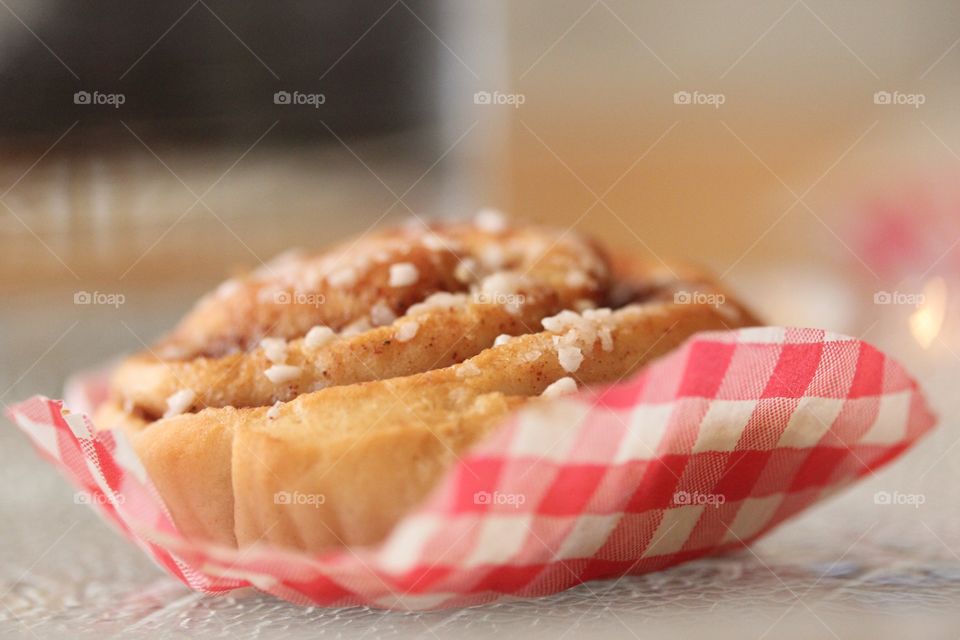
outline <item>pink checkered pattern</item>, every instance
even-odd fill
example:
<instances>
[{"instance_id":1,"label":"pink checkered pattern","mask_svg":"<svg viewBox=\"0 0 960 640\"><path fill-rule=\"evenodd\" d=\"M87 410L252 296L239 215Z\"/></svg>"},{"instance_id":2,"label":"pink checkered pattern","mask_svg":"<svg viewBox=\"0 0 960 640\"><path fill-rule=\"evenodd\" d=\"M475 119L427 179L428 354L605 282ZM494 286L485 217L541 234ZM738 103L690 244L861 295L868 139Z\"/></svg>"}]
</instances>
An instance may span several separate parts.
<instances>
[{"instance_id":1,"label":"pink checkered pattern","mask_svg":"<svg viewBox=\"0 0 960 640\"><path fill-rule=\"evenodd\" d=\"M164 568L192 588L215 593L249 585L292 602L327 606L368 605L381 608L422 609L472 605L508 597L534 597L554 593L585 581L654 571L699 557L742 547L828 494L893 460L933 426L935 420L915 383L899 365L865 342L817 330L768 328L699 334L628 381L522 410L454 466L432 496L376 547L339 550L314 557L259 545L240 551L197 544L180 536L131 449L116 433L96 432L85 413L63 413L63 402L35 397L12 408L9 414L43 454L61 469L101 513ZM102 379L73 388L70 402L85 410L103 396Z\"/></svg>"}]
</instances>

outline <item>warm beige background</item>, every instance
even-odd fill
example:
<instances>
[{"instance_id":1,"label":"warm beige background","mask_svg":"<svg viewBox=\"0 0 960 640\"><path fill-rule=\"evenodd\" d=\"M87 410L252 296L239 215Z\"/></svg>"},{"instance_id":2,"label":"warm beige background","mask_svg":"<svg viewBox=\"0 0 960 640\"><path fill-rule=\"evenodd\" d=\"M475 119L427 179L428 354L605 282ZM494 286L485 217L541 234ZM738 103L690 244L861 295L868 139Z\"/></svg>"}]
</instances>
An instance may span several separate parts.
<instances>
[{"instance_id":1,"label":"warm beige background","mask_svg":"<svg viewBox=\"0 0 960 640\"><path fill-rule=\"evenodd\" d=\"M323 149L283 150L272 144L271 131L251 132L249 144L217 151L165 147L117 124L122 144L111 154L66 150L70 136L37 161L54 140L30 140L2 152L0 226L0 287L9 290L43 285L126 290L159 280L216 281L226 265L254 265L290 244L318 245L367 228L378 219L395 220L411 215L465 215L478 205L494 203L517 215L576 226L651 254L699 258L737 282L758 265L815 259L870 278L843 242L851 203L908 175L957 167L960 133L953 120L958 90L954 79L960 63L960 6L950 2L747 2L637 3L612 0L600 2L444 3L422 37L442 39L436 53L444 72L415 90L434 92L444 115L426 128L386 140L353 141ZM521 108L472 104L477 89L524 94ZM677 90L723 93L726 102L719 108L672 103ZM924 93L923 107L874 105L876 90Z\"/></svg>"},{"instance_id":2,"label":"warm beige background","mask_svg":"<svg viewBox=\"0 0 960 640\"><path fill-rule=\"evenodd\" d=\"M847 201L909 172L947 165L956 168L960 134L954 123L958 93L955 79L960 53L955 49L960 13L957 3L850 2L638 3L614 1L567 3L561 8L545 2L519 3L510 10L512 56L509 66L510 86L528 98L520 110L506 109L509 118L508 169L511 207L547 219L574 222L626 243L646 245L650 251L702 257L723 270L775 260L834 257L856 262L834 235L843 235ZM873 93L878 90L925 93L926 103L920 108L874 105ZM720 108L675 105L671 98L676 90L723 93L727 101ZM804 203L791 207L802 193Z\"/></svg>"}]
</instances>

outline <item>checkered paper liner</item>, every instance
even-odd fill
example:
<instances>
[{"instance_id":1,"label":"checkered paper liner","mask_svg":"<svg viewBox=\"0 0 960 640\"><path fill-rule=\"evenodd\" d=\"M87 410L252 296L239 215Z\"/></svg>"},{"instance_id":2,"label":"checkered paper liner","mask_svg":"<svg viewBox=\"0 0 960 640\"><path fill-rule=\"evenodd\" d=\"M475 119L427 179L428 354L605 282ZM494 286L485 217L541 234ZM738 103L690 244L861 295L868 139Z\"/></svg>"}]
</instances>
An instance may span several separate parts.
<instances>
[{"instance_id":1,"label":"checkered paper liner","mask_svg":"<svg viewBox=\"0 0 960 640\"><path fill-rule=\"evenodd\" d=\"M768 328L698 334L627 382L583 391L574 396L530 406L511 416L493 435L462 456L423 505L405 517L381 545L310 555L264 546L235 550L190 542L178 532L128 443L116 432L96 432L86 413L106 394L103 377L82 379L68 388L69 413L62 402L37 396L11 408L10 415L43 455L61 469L96 509L165 569L193 589L214 593L251 586L295 603L328 606L364 605L397 609L426 609L473 605L510 597L535 597L554 593L586 581L654 571L699 557L741 548L808 506L899 456L936 422L916 384L901 366L865 342L819 330Z\"/></svg>"}]
</instances>

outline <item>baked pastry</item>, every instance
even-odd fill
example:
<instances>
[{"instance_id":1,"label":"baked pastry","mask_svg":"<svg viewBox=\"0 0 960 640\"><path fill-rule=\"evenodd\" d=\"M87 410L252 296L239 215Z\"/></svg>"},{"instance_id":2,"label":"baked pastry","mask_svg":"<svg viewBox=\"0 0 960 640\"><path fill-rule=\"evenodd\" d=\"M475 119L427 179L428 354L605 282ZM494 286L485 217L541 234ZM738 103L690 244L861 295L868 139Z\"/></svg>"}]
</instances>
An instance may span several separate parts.
<instances>
[{"instance_id":1,"label":"baked pastry","mask_svg":"<svg viewBox=\"0 0 960 640\"><path fill-rule=\"evenodd\" d=\"M94 420L102 428L124 428L181 531L188 536L241 548L261 541L316 553L336 546L373 544L383 539L398 520L425 497L460 454L495 428L510 411L541 396L571 392L583 385L618 381L678 345L695 332L756 324L755 318L707 275L688 267L653 266L626 254L613 254L572 232L529 225L512 225L491 211L467 222L411 226L371 233L319 255L287 254L205 296L171 333L152 348L128 358L113 373L110 397Z\"/></svg>"}]
</instances>

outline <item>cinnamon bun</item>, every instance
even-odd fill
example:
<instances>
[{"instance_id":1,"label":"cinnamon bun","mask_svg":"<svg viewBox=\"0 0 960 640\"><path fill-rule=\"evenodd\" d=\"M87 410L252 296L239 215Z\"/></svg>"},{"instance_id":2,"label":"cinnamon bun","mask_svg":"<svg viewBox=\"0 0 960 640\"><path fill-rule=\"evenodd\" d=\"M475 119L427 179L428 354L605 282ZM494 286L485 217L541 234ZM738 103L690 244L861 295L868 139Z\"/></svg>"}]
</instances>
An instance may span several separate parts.
<instances>
[{"instance_id":1,"label":"cinnamon bun","mask_svg":"<svg viewBox=\"0 0 960 640\"><path fill-rule=\"evenodd\" d=\"M286 254L244 277L231 279L203 298L170 334L153 347L122 361L111 378L111 399L100 408L95 422L102 428L124 428L183 534L235 547L264 542L315 553L337 546L373 544L383 539L398 520L425 497L460 454L493 430L509 412L530 401L624 378L697 332L757 324L754 316L706 274L690 267L650 265L628 254L612 252L573 232L509 222L489 211L470 222L409 226L372 233L319 254Z\"/></svg>"}]
</instances>

